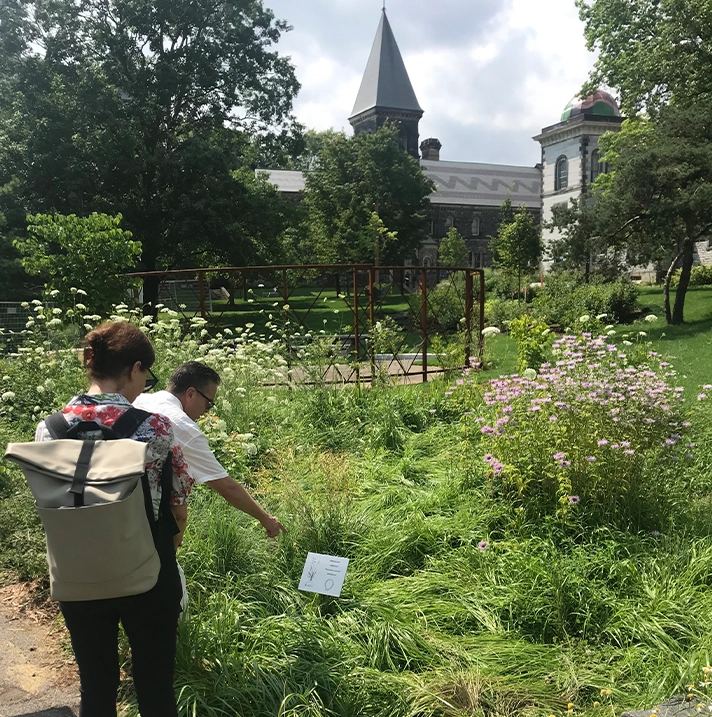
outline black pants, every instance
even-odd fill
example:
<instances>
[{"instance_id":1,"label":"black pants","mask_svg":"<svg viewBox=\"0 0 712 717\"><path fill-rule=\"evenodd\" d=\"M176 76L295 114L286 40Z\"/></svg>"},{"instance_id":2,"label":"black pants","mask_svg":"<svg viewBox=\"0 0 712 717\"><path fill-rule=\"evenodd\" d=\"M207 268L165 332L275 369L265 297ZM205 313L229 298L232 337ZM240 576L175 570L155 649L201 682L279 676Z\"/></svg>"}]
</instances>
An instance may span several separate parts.
<instances>
[{"instance_id":1,"label":"black pants","mask_svg":"<svg viewBox=\"0 0 712 717\"><path fill-rule=\"evenodd\" d=\"M116 703L119 684L118 635L119 621L123 626L131 646L134 683L141 717L178 717L173 684L176 647L177 624L180 611L180 592L176 596L175 589L166 590L161 579L153 590L140 595L105 600L66 602L60 604L79 669L81 698L79 717L116 717Z\"/></svg>"}]
</instances>

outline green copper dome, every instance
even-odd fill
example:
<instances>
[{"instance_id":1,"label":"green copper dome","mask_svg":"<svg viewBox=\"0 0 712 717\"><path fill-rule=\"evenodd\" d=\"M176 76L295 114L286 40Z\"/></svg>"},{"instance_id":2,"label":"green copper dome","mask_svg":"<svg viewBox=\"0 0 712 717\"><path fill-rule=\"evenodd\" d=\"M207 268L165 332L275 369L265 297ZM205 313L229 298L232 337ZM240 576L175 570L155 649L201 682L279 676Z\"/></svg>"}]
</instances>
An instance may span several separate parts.
<instances>
[{"instance_id":1,"label":"green copper dome","mask_svg":"<svg viewBox=\"0 0 712 717\"><path fill-rule=\"evenodd\" d=\"M616 102L610 94L604 91L600 90L582 100L578 97L574 97L566 106L561 116L561 120L564 121L576 116L584 114L597 116L620 117L620 111Z\"/></svg>"}]
</instances>

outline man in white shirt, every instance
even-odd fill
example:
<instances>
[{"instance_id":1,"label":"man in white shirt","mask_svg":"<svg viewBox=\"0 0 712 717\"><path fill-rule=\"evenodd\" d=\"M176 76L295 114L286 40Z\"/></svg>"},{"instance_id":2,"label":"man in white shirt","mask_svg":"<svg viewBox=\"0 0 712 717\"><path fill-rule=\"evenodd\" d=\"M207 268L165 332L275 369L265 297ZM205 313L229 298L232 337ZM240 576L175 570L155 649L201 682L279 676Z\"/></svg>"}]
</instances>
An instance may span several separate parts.
<instances>
[{"instance_id":1,"label":"man in white shirt","mask_svg":"<svg viewBox=\"0 0 712 717\"><path fill-rule=\"evenodd\" d=\"M213 407L220 380L219 374L201 362L190 361L177 368L170 377L166 390L153 394L143 393L134 401L134 405L141 409L166 416L171 421L176 442L180 445L187 463L189 472L195 483L204 483L221 495L230 505L258 520L265 530L267 537L273 538L286 531L278 519L270 515L255 501L241 484L230 476L217 460L210 448L206 437L194 421Z\"/></svg>"}]
</instances>

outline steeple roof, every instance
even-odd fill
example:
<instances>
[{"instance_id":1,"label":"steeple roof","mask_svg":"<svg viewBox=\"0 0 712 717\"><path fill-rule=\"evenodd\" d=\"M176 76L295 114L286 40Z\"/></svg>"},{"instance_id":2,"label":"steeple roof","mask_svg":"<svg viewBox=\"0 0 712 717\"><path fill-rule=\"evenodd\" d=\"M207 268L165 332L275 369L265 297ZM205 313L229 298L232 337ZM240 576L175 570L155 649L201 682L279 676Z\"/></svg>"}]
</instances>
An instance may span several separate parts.
<instances>
[{"instance_id":1,"label":"steeple roof","mask_svg":"<svg viewBox=\"0 0 712 717\"><path fill-rule=\"evenodd\" d=\"M418 112L422 113L413 89L384 8L359 91L351 116L354 117L375 107Z\"/></svg>"}]
</instances>

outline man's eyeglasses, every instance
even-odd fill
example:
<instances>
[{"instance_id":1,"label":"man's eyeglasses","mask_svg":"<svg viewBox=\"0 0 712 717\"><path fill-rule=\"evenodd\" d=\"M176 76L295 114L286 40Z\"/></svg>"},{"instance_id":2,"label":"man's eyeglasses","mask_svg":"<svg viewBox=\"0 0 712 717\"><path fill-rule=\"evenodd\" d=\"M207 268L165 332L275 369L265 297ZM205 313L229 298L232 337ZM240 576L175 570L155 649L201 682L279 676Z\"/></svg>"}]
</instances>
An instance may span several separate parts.
<instances>
[{"instance_id":1,"label":"man's eyeglasses","mask_svg":"<svg viewBox=\"0 0 712 717\"><path fill-rule=\"evenodd\" d=\"M143 390L143 394L149 392L155 388L158 383L158 379L149 367L148 371L148 375L145 382L145 386Z\"/></svg>"},{"instance_id":2,"label":"man's eyeglasses","mask_svg":"<svg viewBox=\"0 0 712 717\"><path fill-rule=\"evenodd\" d=\"M195 388L196 392L204 398L208 405L208 410L209 410L213 408L215 404L214 400L211 399L207 396L201 391L199 389Z\"/></svg>"}]
</instances>

